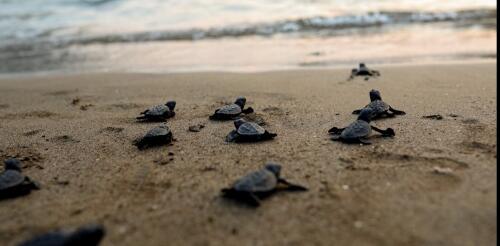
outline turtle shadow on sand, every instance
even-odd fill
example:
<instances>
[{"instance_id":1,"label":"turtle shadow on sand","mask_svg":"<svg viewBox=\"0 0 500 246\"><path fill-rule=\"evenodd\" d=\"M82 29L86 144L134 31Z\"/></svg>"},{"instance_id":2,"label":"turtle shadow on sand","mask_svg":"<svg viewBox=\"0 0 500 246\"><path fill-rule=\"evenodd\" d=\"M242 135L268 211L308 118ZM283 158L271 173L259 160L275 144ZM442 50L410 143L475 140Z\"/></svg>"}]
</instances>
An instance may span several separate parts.
<instances>
[{"instance_id":1,"label":"turtle shadow on sand","mask_svg":"<svg viewBox=\"0 0 500 246\"><path fill-rule=\"evenodd\" d=\"M372 144L368 140L372 133L372 130L380 133L382 137L391 137L395 136L395 131L391 128L387 128L386 130L380 129L374 126L370 125L371 118L373 114L373 110L370 108L364 108L360 113L356 121L344 128L339 128L335 127L331 128L328 132L329 134L333 135L331 139L334 141L340 141L346 143L366 144L367 145Z\"/></svg>"},{"instance_id":2,"label":"turtle shadow on sand","mask_svg":"<svg viewBox=\"0 0 500 246\"><path fill-rule=\"evenodd\" d=\"M260 206L262 200L278 192L287 191L297 192L298 191L308 191L306 187L288 182L287 180L281 177L281 165L273 163L268 163L261 169L250 173L244 176L233 183L231 187L222 189L222 197L230 199L255 208Z\"/></svg>"}]
</instances>

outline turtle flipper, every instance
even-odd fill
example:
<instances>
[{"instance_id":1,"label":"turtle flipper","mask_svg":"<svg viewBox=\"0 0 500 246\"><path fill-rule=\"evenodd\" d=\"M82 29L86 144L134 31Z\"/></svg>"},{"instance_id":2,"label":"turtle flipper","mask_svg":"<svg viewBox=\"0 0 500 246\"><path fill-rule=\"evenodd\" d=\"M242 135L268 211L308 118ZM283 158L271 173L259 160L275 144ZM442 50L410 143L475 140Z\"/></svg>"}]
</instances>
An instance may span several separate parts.
<instances>
[{"instance_id":1,"label":"turtle flipper","mask_svg":"<svg viewBox=\"0 0 500 246\"><path fill-rule=\"evenodd\" d=\"M277 136L277 134L273 133L268 133L270 132L266 131L265 132L262 136L262 140L270 140Z\"/></svg>"},{"instance_id":2,"label":"turtle flipper","mask_svg":"<svg viewBox=\"0 0 500 246\"><path fill-rule=\"evenodd\" d=\"M140 150L145 150L143 149L147 148L148 144L143 139L139 139L137 140L136 140L132 143Z\"/></svg>"},{"instance_id":3,"label":"turtle flipper","mask_svg":"<svg viewBox=\"0 0 500 246\"><path fill-rule=\"evenodd\" d=\"M342 141L342 138L341 140L340 135L333 135L331 138L332 141Z\"/></svg>"},{"instance_id":4,"label":"turtle flipper","mask_svg":"<svg viewBox=\"0 0 500 246\"><path fill-rule=\"evenodd\" d=\"M252 107L248 107L248 108L242 110L242 113L247 114L253 113L254 111Z\"/></svg>"},{"instance_id":5,"label":"turtle flipper","mask_svg":"<svg viewBox=\"0 0 500 246\"><path fill-rule=\"evenodd\" d=\"M340 135L345 128L341 128L333 127L329 130L328 131L329 134Z\"/></svg>"},{"instance_id":6,"label":"turtle flipper","mask_svg":"<svg viewBox=\"0 0 500 246\"><path fill-rule=\"evenodd\" d=\"M358 110L355 110L351 113L354 114L360 114L361 110L362 109L356 109Z\"/></svg>"},{"instance_id":7,"label":"turtle flipper","mask_svg":"<svg viewBox=\"0 0 500 246\"><path fill-rule=\"evenodd\" d=\"M213 114L209 116L209 119L212 120L220 120L220 118L218 114L217 114L219 110L220 109L216 109Z\"/></svg>"},{"instance_id":8,"label":"turtle flipper","mask_svg":"<svg viewBox=\"0 0 500 246\"><path fill-rule=\"evenodd\" d=\"M371 127L373 130L378 132L382 134L382 136L386 137L390 137L395 136L395 132L392 128L388 128L385 130L380 129L374 126L371 126Z\"/></svg>"},{"instance_id":9,"label":"turtle flipper","mask_svg":"<svg viewBox=\"0 0 500 246\"><path fill-rule=\"evenodd\" d=\"M289 191L306 191L309 189L305 187L297 184L293 184L284 179L280 178L278 180L279 183L286 185L286 187L285 189Z\"/></svg>"},{"instance_id":10,"label":"turtle flipper","mask_svg":"<svg viewBox=\"0 0 500 246\"><path fill-rule=\"evenodd\" d=\"M404 115L407 114L403 111L395 109L391 107L389 107L389 109L393 114L398 115Z\"/></svg>"},{"instance_id":11,"label":"turtle flipper","mask_svg":"<svg viewBox=\"0 0 500 246\"><path fill-rule=\"evenodd\" d=\"M144 116L139 116L135 118L138 120L146 120L147 118L147 117L143 115Z\"/></svg>"},{"instance_id":12,"label":"turtle flipper","mask_svg":"<svg viewBox=\"0 0 500 246\"><path fill-rule=\"evenodd\" d=\"M349 82L350 80L354 79L358 72L358 69L352 69L351 74L348 79Z\"/></svg>"},{"instance_id":13,"label":"turtle flipper","mask_svg":"<svg viewBox=\"0 0 500 246\"><path fill-rule=\"evenodd\" d=\"M26 176L25 179L25 183L33 189L39 190L40 188L40 184L37 182Z\"/></svg>"},{"instance_id":14,"label":"turtle flipper","mask_svg":"<svg viewBox=\"0 0 500 246\"><path fill-rule=\"evenodd\" d=\"M395 117L395 114L391 112L387 111L385 112L384 112L372 118L372 119L376 119L384 117L387 118L391 118Z\"/></svg>"},{"instance_id":15,"label":"turtle flipper","mask_svg":"<svg viewBox=\"0 0 500 246\"><path fill-rule=\"evenodd\" d=\"M239 135L236 130L232 130L226 137L226 142L235 142L236 140L239 136Z\"/></svg>"}]
</instances>

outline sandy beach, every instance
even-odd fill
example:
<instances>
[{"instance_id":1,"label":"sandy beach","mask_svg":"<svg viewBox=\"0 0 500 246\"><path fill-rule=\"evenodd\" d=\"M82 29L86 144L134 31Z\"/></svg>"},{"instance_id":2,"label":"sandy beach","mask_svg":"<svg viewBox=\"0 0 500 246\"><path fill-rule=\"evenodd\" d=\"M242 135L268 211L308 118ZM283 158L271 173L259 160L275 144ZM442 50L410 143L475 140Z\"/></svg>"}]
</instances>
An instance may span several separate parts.
<instances>
[{"instance_id":1,"label":"sandy beach","mask_svg":"<svg viewBox=\"0 0 500 246\"><path fill-rule=\"evenodd\" d=\"M497 157L496 62L391 66L373 67L381 72L381 77L367 81L360 79L347 81L351 69L300 70L248 73L110 74L112 73L0 78L0 158L15 157L23 160L25 174L40 182L42 189L23 197L0 202L0 245L14 245L35 235L59 228L71 228L93 222L102 223L108 229L102 245L425 245L495 245L497 238L496 185ZM283 177L306 186L310 191L302 193L281 193L264 201L261 207L254 209L220 198L220 189L229 186L234 180L272 160L283 165ZM348 145L331 141L326 131L333 126L344 127L356 118L351 112L369 103L368 91L379 89L384 100L396 108L406 111L404 116L372 122L380 128L395 128L395 138L374 138L370 146ZM211 122L208 117L218 106L233 102L238 95L247 97L248 103L266 122L266 128L278 134L276 140L254 144L226 144L223 138L234 128L232 122ZM135 117L144 109L171 99L177 101L176 116L167 122L176 140L173 145L140 151L131 143L157 123L137 123ZM201 132L188 132L189 125L205 125ZM421 118L433 114L442 114L443 120Z\"/></svg>"}]
</instances>

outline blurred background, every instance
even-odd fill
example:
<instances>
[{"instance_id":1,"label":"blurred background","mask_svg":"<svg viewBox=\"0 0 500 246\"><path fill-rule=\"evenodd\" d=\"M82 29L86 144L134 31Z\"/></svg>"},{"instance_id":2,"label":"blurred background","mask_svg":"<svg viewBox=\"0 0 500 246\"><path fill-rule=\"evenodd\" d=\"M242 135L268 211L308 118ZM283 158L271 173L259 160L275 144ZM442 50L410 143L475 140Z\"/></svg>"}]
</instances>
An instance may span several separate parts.
<instances>
[{"instance_id":1,"label":"blurred background","mask_svg":"<svg viewBox=\"0 0 500 246\"><path fill-rule=\"evenodd\" d=\"M65 73L79 73L108 71L147 72L218 71L256 71L303 68L323 68L345 66L351 67L361 61L373 64L394 64L428 62L496 59L496 1L492 0L312 0L255 0L249 1L205 0L0 0L0 74Z\"/></svg>"}]
</instances>

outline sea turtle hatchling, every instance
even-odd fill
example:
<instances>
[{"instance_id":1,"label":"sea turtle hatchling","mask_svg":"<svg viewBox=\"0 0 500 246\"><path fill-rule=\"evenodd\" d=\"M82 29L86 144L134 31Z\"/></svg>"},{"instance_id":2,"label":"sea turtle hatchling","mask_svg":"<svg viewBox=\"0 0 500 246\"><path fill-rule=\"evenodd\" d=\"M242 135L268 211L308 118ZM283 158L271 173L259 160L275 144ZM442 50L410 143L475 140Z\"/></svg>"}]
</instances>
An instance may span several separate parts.
<instances>
[{"instance_id":1,"label":"sea turtle hatchling","mask_svg":"<svg viewBox=\"0 0 500 246\"><path fill-rule=\"evenodd\" d=\"M281 165L273 163L267 163L262 169L250 173L239 179L229 188L222 189L223 197L233 199L256 207L260 205L260 200L278 191L307 191L307 188L300 185L290 183L284 179L280 177L281 169L282 169Z\"/></svg>"},{"instance_id":2,"label":"sea turtle hatchling","mask_svg":"<svg viewBox=\"0 0 500 246\"><path fill-rule=\"evenodd\" d=\"M135 145L141 150L150 147L170 144L172 142L173 138L172 132L166 124L161 125L153 128L146 133L143 137L139 139L134 141L134 145Z\"/></svg>"},{"instance_id":3,"label":"sea turtle hatchling","mask_svg":"<svg viewBox=\"0 0 500 246\"><path fill-rule=\"evenodd\" d=\"M17 246L98 246L105 234L105 228L101 225L86 225L72 231L59 230L40 235L26 241Z\"/></svg>"},{"instance_id":4,"label":"sea turtle hatchling","mask_svg":"<svg viewBox=\"0 0 500 246\"><path fill-rule=\"evenodd\" d=\"M270 133L258 124L254 122L248 122L243 119L239 119L234 121L234 125L236 129L231 131L227 136L226 139L227 142L255 142L260 141L271 140L278 135L274 133Z\"/></svg>"},{"instance_id":5,"label":"sea turtle hatchling","mask_svg":"<svg viewBox=\"0 0 500 246\"><path fill-rule=\"evenodd\" d=\"M215 111L213 115L209 116L209 119L214 120L233 120L237 118L240 114L248 114L254 112L254 110L250 107L244 109L244 107L246 103L246 98L244 97L238 97L234 103L232 104L227 105L223 106Z\"/></svg>"},{"instance_id":6,"label":"sea turtle hatchling","mask_svg":"<svg viewBox=\"0 0 500 246\"><path fill-rule=\"evenodd\" d=\"M351 74L349 80L351 80L358 76L361 76L365 78L365 80L369 80L370 77L376 77L380 76L380 72L378 71L369 69L364 63L360 63L359 66L359 68L355 69L357 68L352 69Z\"/></svg>"},{"instance_id":7,"label":"sea turtle hatchling","mask_svg":"<svg viewBox=\"0 0 500 246\"><path fill-rule=\"evenodd\" d=\"M29 194L33 189L39 189L39 185L28 177L22 174L21 165L20 161L16 159L11 158L4 161L4 171L0 175L0 200L5 199L12 198Z\"/></svg>"},{"instance_id":8,"label":"sea turtle hatchling","mask_svg":"<svg viewBox=\"0 0 500 246\"><path fill-rule=\"evenodd\" d=\"M166 104L158 105L152 107L142 112L141 111L141 116L135 118L138 120L143 121L152 121L156 122L160 121L164 121L169 118L174 117L175 115L174 108L175 110L176 102L174 101L168 101Z\"/></svg>"},{"instance_id":9,"label":"sea turtle hatchling","mask_svg":"<svg viewBox=\"0 0 500 246\"><path fill-rule=\"evenodd\" d=\"M380 129L369 124L373 113L372 108L364 108L361 112L356 120L345 128L339 128L335 127L331 128L328 132L333 135L332 140L336 141L340 141L348 143L353 143L372 144L366 140L371 134L373 130L381 133L383 137L390 137L395 136L395 132L392 128L388 128L385 130Z\"/></svg>"},{"instance_id":10,"label":"sea turtle hatchling","mask_svg":"<svg viewBox=\"0 0 500 246\"><path fill-rule=\"evenodd\" d=\"M393 117L396 115L403 115L407 114L403 111L397 110L393 108L388 104L382 100L380 92L377 90L372 89L369 93L370 98L371 102L363 108L371 108L373 111L372 120L374 119L386 117ZM357 109L359 110L355 110L351 113L355 114L359 114L360 113L362 109Z\"/></svg>"}]
</instances>

